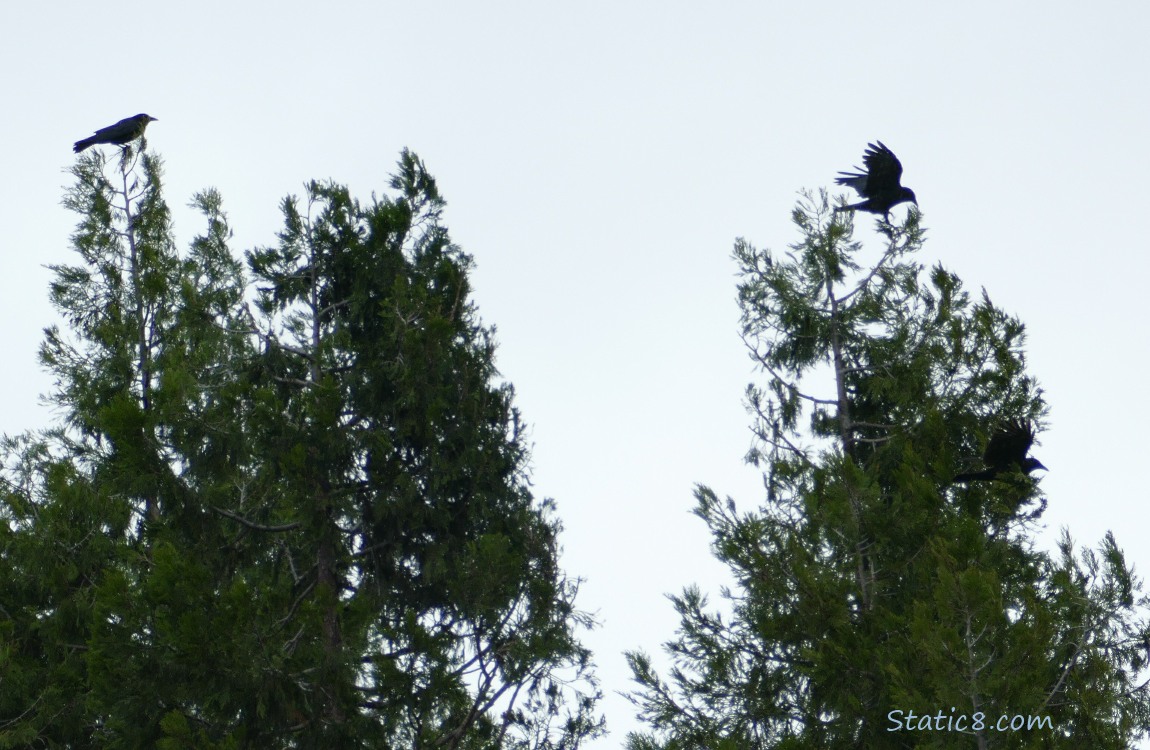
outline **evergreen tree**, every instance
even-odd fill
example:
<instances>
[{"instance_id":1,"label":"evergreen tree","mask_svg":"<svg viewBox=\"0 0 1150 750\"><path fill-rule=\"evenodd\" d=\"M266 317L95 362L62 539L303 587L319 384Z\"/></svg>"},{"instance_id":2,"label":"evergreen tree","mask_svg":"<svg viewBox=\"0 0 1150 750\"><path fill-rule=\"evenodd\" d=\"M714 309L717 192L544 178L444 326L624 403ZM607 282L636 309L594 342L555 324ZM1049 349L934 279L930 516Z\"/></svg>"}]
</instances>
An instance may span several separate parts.
<instances>
[{"instance_id":1,"label":"evergreen tree","mask_svg":"<svg viewBox=\"0 0 1150 750\"><path fill-rule=\"evenodd\" d=\"M52 295L70 330L48 329L41 357L56 377L55 401L64 423L49 432L5 440L0 608L0 746L265 748L318 747L570 748L602 731L589 653L575 637L591 620L573 606L577 586L558 569L558 521L528 490L527 453L510 385L496 383L493 330L482 325L468 296L469 257L452 244L440 221L443 203L421 161L404 151L391 197L360 206L342 186L309 184L305 213L289 198L279 245L248 254L254 285L228 247L230 232L217 192L205 191L193 200L208 225L183 258L176 254L158 156L124 149L116 175L96 150L78 159L66 205L82 217L73 239L82 263L56 267Z\"/></svg>"},{"instance_id":2,"label":"evergreen tree","mask_svg":"<svg viewBox=\"0 0 1150 750\"><path fill-rule=\"evenodd\" d=\"M864 269L850 219L834 218L825 193L804 196L793 215L802 237L783 258L737 241L743 336L767 383L746 392L757 442L748 459L763 469L767 500L757 512L742 513L705 486L696 488L697 513L710 526L715 554L730 568L737 587L723 592L731 614L708 611L707 600L695 586L672 598L682 623L677 638L665 646L675 665L666 681L642 651L627 654L638 689L630 695L649 731L629 736L630 750L662 748L1125 748L1146 732L1150 715L1146 686L1135 680L1146 664L1145 602L1112 535L1095 551L1076 552L1066 532L1054 557L1038 550L1032 533L1046 505L1037 480L1015 471L993 481L954 485L955 472L976 460L995 426L1007 418L1042 420L1047 408L1036 380L1025 371L1023 324L994 306L986 294L974 302L955 275L938 266L927 272L912 260L924 240L916 210L900 228L879 225L889 242L880 257Z\"/></svg>"}]
</instances>

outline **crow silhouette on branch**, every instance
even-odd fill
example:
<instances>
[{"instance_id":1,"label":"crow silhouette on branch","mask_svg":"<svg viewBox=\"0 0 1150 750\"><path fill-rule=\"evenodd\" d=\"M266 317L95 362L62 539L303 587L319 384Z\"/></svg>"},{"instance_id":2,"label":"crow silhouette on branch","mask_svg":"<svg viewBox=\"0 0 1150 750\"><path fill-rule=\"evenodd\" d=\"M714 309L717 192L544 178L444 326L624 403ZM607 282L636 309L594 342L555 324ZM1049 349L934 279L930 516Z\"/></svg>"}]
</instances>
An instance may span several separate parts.
<instances>
[{"instance_id":1,"label":"crow silhouette on branch","mask_svg":"<svg viewBox=\"0 0 1150 750\"><path fill-rule=\"evenodd\" d=\"M864 200L858 203L835 208L835 212L860 210L883 215L885 220L889 225L889 212L897 204L909 201L917 206L916 196L912 190L901 185L902 166L895 154L880 141L869 144L863 158L867 170L854 172L841 172L835 180L837 184L852 187Z\"/></svg>"},{"instance_id":2,"label":"crow silhouette on branch","mask_svg":"<svg viewBox=\"0 0 1150 750\"><path fill-rule=\"evenodd\" d=\"M148 124L158 119L142 113L132 117L126 118L112 125L96 131L94 135L74 143L74 152L78 153L95 144L109 144L122 146L142 137Z\"/></svg>"},{"instance_id":3,"label":"crow silhouette on branch","mask_svg":"<svg viewBox=\"0 0 1150 750\"><path fill-rule=\"evenodd\" d=\"M1015 419L1003 425L990 437L983 456L987 468L980 471L959 473L953 481L968 483L972 481L989 481L994 480L1004 473L1019 472L1028 475L1036 469L1047 469L1040 461L1027 455L1034 441L1034 432L1032 422Z\"/></svg>"}]
</instances>

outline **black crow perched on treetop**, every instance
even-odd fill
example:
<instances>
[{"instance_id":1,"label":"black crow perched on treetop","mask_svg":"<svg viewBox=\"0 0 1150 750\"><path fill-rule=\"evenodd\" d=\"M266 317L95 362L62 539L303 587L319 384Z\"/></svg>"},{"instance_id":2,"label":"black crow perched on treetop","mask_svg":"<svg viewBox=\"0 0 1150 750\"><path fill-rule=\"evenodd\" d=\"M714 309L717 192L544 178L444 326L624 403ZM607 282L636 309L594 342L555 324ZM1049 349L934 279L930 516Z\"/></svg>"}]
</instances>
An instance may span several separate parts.
<instances>
[{"instance_id":1,"label":"black crow perched on treetop","mask_svg":"<svg viewBox=\"0 0 1150 750\"><path fill-rule=\"evenodd\" d=\"M908 201L918 206L914 192L900 185L902 165L892 151L880 141L868 145L863 158L867 172L840 172L836 180L837 184L852 187L864 200L855 204L835 208L834 211L859 210L884 215L884 219L889 223L889 212L893 206Z\"/></svg>"},{"instance_id":2,"label":"black crow perched on treetop","mask_svg":"<svg viewBox=\"0 0 1150 750\"><path fill-rule=\"evenodd\" d=\"M135 116L124 119L110 126L97 130L93 136L79 141L74 144L74 152L78 153L95 144L104 144L123 145L143 136L146 126L157 119L142 113Z\"/></svg>"},{"instance_id":3,"label":"black crow perched on treetop","mask_svg":"<svg viewBox=\"0 0 1150 750\"><path fill-rule=\"evenodd\" d=\"M981 471L960 473L955 478L955 482L986 481L994 480L1001 474L1016 471L1029 475L1035 469L1047 469L1040 461L1027 455L1034 441L1033 425L1028 421L1014 419L1005 424L991 436L983 456L988 468Z\"/></svg>"}]
</instances>

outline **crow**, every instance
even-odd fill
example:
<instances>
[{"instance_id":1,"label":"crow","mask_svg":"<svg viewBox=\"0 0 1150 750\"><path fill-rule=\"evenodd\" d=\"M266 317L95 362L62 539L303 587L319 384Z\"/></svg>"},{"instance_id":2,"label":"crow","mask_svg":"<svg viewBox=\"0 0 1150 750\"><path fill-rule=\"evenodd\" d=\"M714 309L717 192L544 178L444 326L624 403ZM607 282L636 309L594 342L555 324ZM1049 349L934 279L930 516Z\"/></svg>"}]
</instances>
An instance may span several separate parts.
<instances>
[{"instance_id":1,"label":"crow","mask_svg":"<svg viewBox=\"0 0 1150 750\"><path fill-rule=\"evenodd\" d=\"M1014 419L1001 426L989 439L983 458L988 467L981 471L960 473L953 480L957 482L986 481L996 480L1001 474L1019 471L1027 475L1036 469L1047 469L1040 461L1027 455L1034 441L1033 425L1028 421Z\"/></svg>"},{"instance_id":2,"label":"crow","mask_svg":"<svg viewBox=\"0 0 1150 750\"><path fill-rule=\"evenodd\" d=\"M867 172L840 172L835 184L848 186L854 189L864 200L858 203L835 208L834 211L860 210L883 215L885 221L889 224L889 212L897 204L908 201L918 205L914 192L900 185L902 165L892 151L880 141L868 145L863 158Z\"/></svg>"},{"instance_id":3,"label":"crow","mask_svg":"<svg viewBox=\"0 0 1150 750\"><path fill-rule=\"evenodd\" d=\"M95 144L105 144L124 145L143 136L145 129L149 123L158 119L142 113L132 117L126 118L112 125L96 131L94 135L74 143L74 152L78 153Z\"/></svg>"}]
</instances>

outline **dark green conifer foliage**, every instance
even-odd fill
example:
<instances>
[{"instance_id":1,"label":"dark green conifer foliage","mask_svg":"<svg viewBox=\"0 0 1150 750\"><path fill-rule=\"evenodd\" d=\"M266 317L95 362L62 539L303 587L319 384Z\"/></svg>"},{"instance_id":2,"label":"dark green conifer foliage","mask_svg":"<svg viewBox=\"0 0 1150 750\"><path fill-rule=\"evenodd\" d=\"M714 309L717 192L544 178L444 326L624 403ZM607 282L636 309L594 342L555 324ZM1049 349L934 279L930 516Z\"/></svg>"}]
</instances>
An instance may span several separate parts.
<instances>
[{"instance_id":1,"label":"dark green conifer foliage","mask_svg":"<svg viewBox=\"0 0 1150 750\"><path fill-rule=\"evenodd\" d=\"M852 239L852 220L833 217L826 195L805 194L793 214L802 238L782 257L737 241L743 336L766 381L746 391L757 442L747 459L764 470L766 503L745 514L703 485L696 489L697 513L711 528L714 552L731 570L736 588L724 592L731 614L714 613L695 586L672 598L682 621L678 637L665 646L675 666L666 680L643 651L627 654L639 688L630 696L650 730L628 738L631 750L662 748L1125 748L1146 731L1150 717L1146 691L1136 678L1146 663L1146 606L1113 538L1108 535L1097 551L1075 551L1066 532L1056 556L1038 551L1033 536L1045 506L1038 482L1021 474L967 488L951 481L958 467L977 457L996 420L1006 417L1044 418L1047 406L1025 366L1023 325L983 297L972 301L956 276L938 265L927 271L912 260L924 240L916 210L901 227L878 225L888 242L880 257L862 265L868 251ZM983 713L988 725L1003 715L1049 717L1048 726L1015 732L980 730L893 731L892 710L946 718Z\"/></svg>"},{"instance_id":2,"label":"dark green conifer foliage","mask_svg":"<svg viewBox=\"0 0 1150 750\"><path fill-rule=\"evenodd\" d=\"M510 385L495 386L493 332L480 324L467 294L470 258L453 245L440 223L443 201L420 160L405 151L391 186L399 195L361 206L340 186L311 183L303 207L295 200L284 201L285 226L278 246L250 254L261 310L285 336L267 336L261 369L275 389L258 416L266 453L283 457L272 470L302 523L301 534L315 566L316 613L322 622L311 645L333 688L324 693L330 725L353 718L365 727L359 735L390 746L557 747L597 731L594 691L569 695L556 670L569 667L576 686L586 678L590 655L573 638L573 626L589 622L572 607L575 588L557 569L556 525L531 497L524 472L527 456ZM359 675L372 689L351 689ZM513 701L506 713L487 707Z\"/></svg>"},{"instance_id":3,"label":"dark green conifer foliage","mask_svg":"<svg viewBox=\"0 0 1150 750\"><path fill-rule=\"evenodd\" d=\"M127 149L116 171L96 150L78 159L66 205L82 217L73 239L82 262L57 266L51 294L68 327L48 329L41 357L56 377L55 401L64 424L41 434L6 439L0 497L2 560L0 571L0 746L267 748L312 747L567 748L602 731L590 655L575 637L591 620L573 606L577 586L558 569L558 523L528 489L526 451L510 385L496 383L493 331L481 324L468 295L469 258L452 244L440 221L443 203L421 162L405 151L389 197L360 206L341 186L311 184L303 212L294 198L284 202L285 228L276 247L249 253L252 282L229 248L230 229L215 190L195 196L207 227L182 257L176 253L157 157Z\"/></svg>"}]
</instances>

